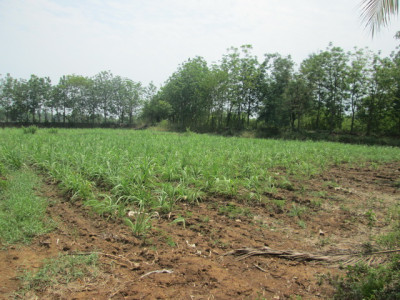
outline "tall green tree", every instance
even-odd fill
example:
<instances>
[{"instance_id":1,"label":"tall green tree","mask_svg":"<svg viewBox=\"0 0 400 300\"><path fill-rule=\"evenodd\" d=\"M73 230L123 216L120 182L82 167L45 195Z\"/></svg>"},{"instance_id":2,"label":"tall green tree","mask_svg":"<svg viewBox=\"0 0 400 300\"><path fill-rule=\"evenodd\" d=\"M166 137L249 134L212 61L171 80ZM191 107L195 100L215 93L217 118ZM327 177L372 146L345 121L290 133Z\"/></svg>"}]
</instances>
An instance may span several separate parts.
<instances>
[{"instance_id":1,"label":"tall green tree","mask_svg":"<svg viewBox=\"0 0 400 300\"><path fill-rule=\"evenodd\" d=\"M93 86L94 92L99 103L99 107L100 107L103 113L103 121L106 123L109 115L113 113L113 107L114 103L113 102L115 98L115 88L113 84L113 74L109 71L102 71L94 76L93 81Z\"/></svg>"},{"instance_id":2,"label":"tall green tree","mask_svg":"<svg viewBox=\"0 0 400 300\"><path fill-rule=\"evenodd\" d=\"M159 95L154 96L150 101L146 101L143 108L142 116L144 119L152 124L154 124L166 119L170 118L173 112L173 109L170 103L160 99Z\"/></svg>"},{"instance_id":3,"label":"tall green tree","mask_svg":"<svg viewBox=\"0 0 400 300\"><path fill-rule=\"evenodd\" d=\"M257 57L250 54L250 50L253 48L249 45L245 45L241 47L244 56L240 60L240 80L241 82L239 91L241 99L241 103L243 106L243 111L245 112L247 125L248 127L250 124L250 119L255 113L259 105L259 94L257 91L257 84L258 82L260 69ZM240 123L243 124L243 122Z\"/></svg>"},{"instance_id":4,"label":"tall green tree","mask_svg":"<svg viewBox=\"0 0 400 300\"><path fill-rule=\"evenodd\" d=\"M5 117L5 121L7 122L11 120L11 118L13 107L15 102L14 97L14 87L16 83L16 80L9 74L7 74L5 78L1 78L0 85L0 108L4 111Z\"/></svg>"},{"instance_id":5,"label":"tall green tree","mask_svg":"<svg viewBox=\"0 0 400 300\"><path fill-rule=\"evenodd\" d=\"M361 107L359 111L359 115L361 122L366 126L366 134L369 135L373 133L380 134L387 128L388 121L390 120L390 105L392 101L392 91L394 79L391 72L392 62L389 58L381 58L379 55L375 54L371 63L369 70L370 74L368 77L368 95L363 99Z\"/></svg>"},{"instance_id":6,"label":"tall green tree","mask_svg":"<svg viewBox=\"0 0 400 300\"><path fill-rule=\"evenodd\" d=\"M294 70L294 63L290 56L284 57L278 54L267 54L264 61L261 65L262 68L261 72L263 79L259 88L261 89L262 97L261 95L262 101L260 105L259 119L265 122L268 126L277 127L282 127L289 126L290 122L290 117L285 106L285 92L292 79Z\"/></svg>"},{"instance_id":7,"label":"tall green tree","mask_svg":"<svg viewBox=\"0 0 400 300\"><path fill-rule=\"evenodd\" d=\"M63 80L63 90L64 94L66 103L66 107L68 110L68 116L72 123L79 122L84 122L86 119L86 110L88 105L87 100L88 97L89 79L83 76L73 74L65 76Z\"/></svg>"},{"instance_id":8,"label":"tall green tree","mask_svg":"<svg viewBox=\"0 0 400 300\"><path fill-rule=\"evenodd\" d=\"M367 68L371 53L369 51L361 49L356 49L350 56L351 61L350 64L348 75L346 78L347 80L349 96L348 99L347 108L350 112L351 116L351 123L350 132L354 133L355 122L358 110L361 104L361 101L367 94L368 71Z\"/></svg>"},{"instance_id":9,"label":"tall green tree","mask_svg":"<svg viewBox=\"0 0 400 300\"><path fill-rule=\"evenodd\" d=\"M122 78L119 76L114 77L113 82L115 93L115 105L114 103L115 110L119 118L119 121L121 124L125 122L125 116L128 116L128 123L131 125L133 122L133 118L140 106L144 92L144 88L140 82L135 82L127 78Z\"/></svg>"},{"instance_id":10,"label":"tall green tree","mask_svg":"<svg viewBox=\"0 0 400 300\"><path fill-rule=\"evenodd\" d=\"M326 50L319 53L310 55L307 59L303 61L300 68L301 72L306 79L313 95L313 99L314 127L316 129L330 129L328 130L340 129L344 118L345 101L348 95L348 85L346 81L348 74L348 57L341 47L334 47L331 43Z\"/></svg>"},{"instance_id":11,"label":"tall green tree","mask_svg":"<svg viewBox=\"0 0 400 300\"><path fill-rule=\"evenodd\" d=\"M50 78L46 77L45 78L41 78L33 74L32 74L30 78L27 83L28 92L27 93L27 103L28 109L32 117L32 121L36 123L36 116L40 117L39 118L39 123L41 120L41 112L43 104L47 100L51 84Z\"/></svg>"},{"instance_id":12,"label":"tall green tree","mask_svg":"<svg viewBox=\"0 0 400 300\"><path fill-rule=\"evenodd\" d=\"M394 80L393 83L393 97L391 107L391 111L390 113L394 124L393 129L393 133L396 133L399 137L400 135L400 51L396 52L398 53L393 53L392 59L393 59L392 75Z\"/></svg>"},{"instance_id":13,"label":"tall green tree","mask_svg":"<svg viewBox=\"0 0 400 300\"><path fill-rule=\"evenodd\" d=\"M306 113L310 106L311 92L307 83L303 76L300 74L295 74L292 79L288 84L284 93L285 102L284 103L284 107L286 107L290 120L290 125L292 130L295 130L295 123L297 119L297 131L301 130L301 121L303 117Z\"/></svg>"},{"instance_id":14,"label":"tall green tree","mask_svg":"<svg viewBox=\"0 0 400 300\"><path fill-rule=\"evenodd\" d=\"M327 94L325 87L325 74L324 65L326 64L327 56L327 52L321 52L317 54L313 53L306 59L302 62L300 67L300 71L303 77L306 81L312 96L312 100L310 109L308 113L313 120L313 124L312 128L318 130L323 128L322 124L322 119L323 113L325 109L325 105Z\"/></svg>"},{"instance_id":15,"label":"tall green tree","mask_svg":"<svg viewBox=\"0 0 400 300\"><path fill-rule=\"evenodd\" d=\"M330 45L326 51L327 52L328 62L325 66L325 73L326 77L325 87L327 92L325 116L328 123L328 127L330 130L341 129L344 116L344 110L345 106L344 101L347 95L347 84L346 80L348 73L348 57L342 48Z\"/></svg>"},{"instance_id":16,"label":"tall green tree","mask_svg":"<svg viewBox=\"0 0 400 300\"><path fill-rule=\"evenodd\" d=\"M168 102L172 108L171 120L182 129L189 128L199 128L204 125L205 117L210 106L210 91L208 88L208 78L210 71L205 60L201 57L197 57L193 59L190 59L181 65L178 69L167 81L167 82L161 91L161 100Z\"/></svg>"},{"instance_id":17,"label":"tall green tree","mask_svg":"<svg viewBox=\"0 0 400 300\"><path fill-rule=\"evenodd\" d=\"M229 86L228 72L220 67L220 65L215 64L211 66L209 78L209 83L211 91L210 97L210 101L211 105L209 111L207 123L208 127L211 131L219 131L225 128L225 118L227 114L227 108L230 107L229 102L228 94Z\"/></svg>"},{"instance_id":18,"label":"tall green tree","mask_svg":"<svg viewBox=\"0 0 400 300\"><path fill-rule=\"evenodd\" d=\"M240 70L241 72L240 54L239 49L234 47L228 48L228 53L223 56L221 62L221 70L227 74L225 78L226 82L224 83L225 87L225 94L224 96L226 104L226 127L230 128L235 127L241 126L240 122L242 103L240 95L241 81ZM236 115L239 119L235 120Z\"/></svg>"}]
</instances>

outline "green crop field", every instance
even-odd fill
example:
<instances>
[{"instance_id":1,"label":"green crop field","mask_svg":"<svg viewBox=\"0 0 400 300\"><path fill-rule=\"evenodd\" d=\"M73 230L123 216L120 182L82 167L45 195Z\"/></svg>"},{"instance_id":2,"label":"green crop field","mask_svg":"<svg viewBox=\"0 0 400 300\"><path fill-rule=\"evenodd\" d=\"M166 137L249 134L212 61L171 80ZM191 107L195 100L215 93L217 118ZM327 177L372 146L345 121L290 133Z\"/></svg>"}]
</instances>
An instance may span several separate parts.
<instances>
[{"instance_id":1,"label":"green crop field","mask_svg":"<svg viewBox=\"0 0 400 300\"><path fill-rule=\"evenodd\" d=\"M181 134L152 131L108 130L99 129L91 130L40 130L35 134L24 134L20 129L5 129L0 132L0 162L8 166L19 167L24 164L29 165L57 181L64 192L70 195L72 200L81 199L101 214L116 217L125 216L127 210L157 210L164 213L171 211L177 201L197 202L211 195L237 198L252 201L263 201L265 193L273 193L278 185L291 186L291 178L303 181L325 170L331 166L345 163L361 166L367 162L379 163L400 160L400 148L362 146L325 142L266 140L222 137L189 133Z\"/></svg>"},{"instance_id":2,"label":"green crop field","mask_svg":"<svg viewBox=\"0 0 400 300\"><path fill-rule=\"evenodd\" d=\"M70 288L63 283L93 267L99 275L84 277L105 287L104 267L101 263L114 264L117 259L127 274L118 277L121 282L134 282L148 276L151 293L159 284L149 274L167 273L170 278L185 278L184 282L209 282L217 274L222 274L226 268L215 254L247 247L271 244L271 248L289 250L336 251L341 252L391 250L399 246L400 209L398 204L400 148L343 144L330 142L292 141L228 137L190 133L178 133L144 130L90 129L41 129L31 127L20 129L0 129L0 242L4 249L4 264L11 270L21 267L17 261L8 262L6 258L30 255L29 247L11 255L7 254L9 244L30 243L34 249L49 249L44 257L49 259L36 275L23 277L21 295L34 291L40 296L53 295L52 289L40 294L45 287L56 285L66 293ZM339 298L356 290L362 271L362 285L372 280L387 296L397 292L389 289L398 282L394 262L375 269L361 266L350 269L346 278L340 279L323 275L319 280L313 275L303 278L303 282L311 282L314 290L296 289L288 292L307 297L316 293L324 286L323 295L334 296L333 285ZM265 281L270 262L283 273L293 267L297 275L309 267L315 272L331 272L317 267L264 261L257 258L255 277L250 282L247 275L248 263L234 262L228 269L247 284L254 284L251 290L253 296L259 295L258 287ZM232 288L220 275L213 293L224 295ZM204 271L211 267L211 277L181 277L188 272L198 273L198 263ZM80 255L97 255L100 266L88 265ZM280 277L271 277L277 286L276 291L287 289ZM160 285L159 295L163 299L164 287ZM151 256L160 257L159 262L150 261ZM51 283L48 278L54 276L60 279ZM66 267L54 268L66 260ZM376 274L388 274L383 281ZM237 286L235 291L242 293L243 287ZM134 293L143 291L141 284ZM14 278L16 274L10 273L7 278ZM54 253L60 253L59 258L54 258Z\"/></svg>"}]
</instances>

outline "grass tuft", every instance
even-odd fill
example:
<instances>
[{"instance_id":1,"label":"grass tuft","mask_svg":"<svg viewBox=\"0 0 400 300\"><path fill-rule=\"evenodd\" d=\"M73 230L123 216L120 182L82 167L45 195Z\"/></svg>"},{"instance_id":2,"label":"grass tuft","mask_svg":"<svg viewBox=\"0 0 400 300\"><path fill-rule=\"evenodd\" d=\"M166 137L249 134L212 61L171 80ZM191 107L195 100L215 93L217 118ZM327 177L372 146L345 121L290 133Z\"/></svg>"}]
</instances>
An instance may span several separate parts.
<instances>
[{"instance_id":1,"label":"grass tuft","mask_svg":"<svg viewBox=\"0 0 400 300\"><path fill-rule=\"evenodd\" d=\"M390 299L400 299L400 256L395 256L390 264L381 265L375 268L367 266L366 264L359 264L355 266L348 266L346 277L333 280L333 283L336 287L336 293L334 299L348 300L379 299L385 300Z\"/></svg>"},{"instance_id":2,"label":"grass tuft","mask_svg":"<svg viewBox=\"0 0 400 300\"><path fill-rule=\"evenodd\" d=\"M39 186L40 182L36 175L30 170L26 168L10 172L7 176L6 180L2 180L0 194L0 241L4 244L10 244L18 242L28 243L33 237L50 231L54 226L50 220L46 219L46 200L35 195L33 188Z\"/></svg>"},{"instance_id":3,"label":"grass tuft","mask_svg":"<svg viewBox=\"0 0 400 300\"><path fill-rule=\"evenodd\" d=\"M46 260L43 266L35 273L26 271L20 278L23 284L23 289L19 292L24 295L27 292L32 290L37 291L43 291L48 287L55 286L60 284L64 285L81 278L95 278L98 272L98 255L95 253L85 255L61 255L54 259Z\"/></svg>"},{"instance_id":4,"label":"grass tuft","mask_svg":"<svg viewBox=\"0 0 400 300\"><path fill-rule=\"evenodd\" d=\"M24 134L35 134L37 132L38 128L37 126L33 125L32 125L28 127L24 127L23 125L22 129Z\"/></svg>"}]
</instances>

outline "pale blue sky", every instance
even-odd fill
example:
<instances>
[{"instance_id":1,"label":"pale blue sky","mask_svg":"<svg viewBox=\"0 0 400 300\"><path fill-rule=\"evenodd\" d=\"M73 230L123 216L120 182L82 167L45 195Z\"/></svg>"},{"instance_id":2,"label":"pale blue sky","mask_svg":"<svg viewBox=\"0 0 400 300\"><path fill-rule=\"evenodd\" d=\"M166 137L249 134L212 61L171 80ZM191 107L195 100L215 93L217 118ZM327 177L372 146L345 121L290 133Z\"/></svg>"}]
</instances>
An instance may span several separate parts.
<instances>
[{"instance_id":1,"label":"pale blue sky","mask_svg":"<svg viewBox=\"0 0 400 300\"><path fill-rule=\"evenodd\" d=\"M15 78L29 78L30 74L51 77L53 83L57 83L60 76L74 73L90 77L103 70L110 70L114 73L146 84L153 80L156 85L162 84L177 68L180 63L197 55L202 56L209 62L218 61L230 46L238 47L244 44L252 44L254 54L260 57L264 54L277 52L283 55L291 55L298 64L310 54L326 48L330 42L347 50L357 47L368 47L374 51L382 50L383 55L389 55L400 42L393 38L396 31L400 29L400 23L396 18L387 29L383 29L373 40L361 22L359 7L360 0L211 0L117 0L113 1L91 0L0 0L0 74L10 73Z\"/></svg>"}]
</instances>

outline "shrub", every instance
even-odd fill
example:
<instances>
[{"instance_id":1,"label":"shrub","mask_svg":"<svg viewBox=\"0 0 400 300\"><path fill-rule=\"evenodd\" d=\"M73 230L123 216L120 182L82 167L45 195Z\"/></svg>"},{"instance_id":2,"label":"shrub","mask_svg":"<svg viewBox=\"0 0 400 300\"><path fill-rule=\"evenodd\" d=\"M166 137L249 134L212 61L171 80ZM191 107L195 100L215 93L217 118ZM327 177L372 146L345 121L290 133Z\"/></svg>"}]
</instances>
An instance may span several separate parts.
<instances>
[{"instance_id":1,"label":"shrub","mask_svg":"<svg viewBox=\"0 0 400 300\"><path fill-rule=\"evenodd\" d=\"M375 268L367 266L366 263L348 267L346 276L337 280L335 283L337 290L334 298L337 299L384 299L400 299L400 256L395 256L391 263L385 265L381 265Z\"/></svg>"},{"instance_id":2,"label":"shrub","mask_svg":"<svg viewBox=\"0 0 400 300\"><path fill-rule=\"evenodd\" d=\"M58 133L58 129L56 128L51 128L47 131L51 134L57 134Z\"/></svg>"},{"instance_id":3,"label":"shrub","mask_svg":"<svg viewBox=\"0 0 400 300\"><path fill-rule=\"evenodd\" d=\"M24 134L35 134L37 132L38 128L37 126L33 125L32 125L28 127L24 127L23 125L22 129Z\"/></svg>"}]
</instances>

